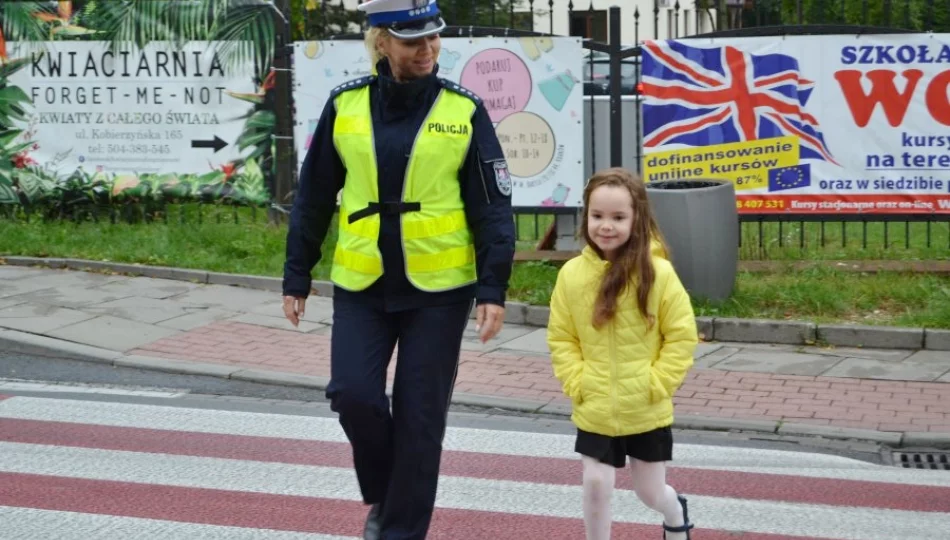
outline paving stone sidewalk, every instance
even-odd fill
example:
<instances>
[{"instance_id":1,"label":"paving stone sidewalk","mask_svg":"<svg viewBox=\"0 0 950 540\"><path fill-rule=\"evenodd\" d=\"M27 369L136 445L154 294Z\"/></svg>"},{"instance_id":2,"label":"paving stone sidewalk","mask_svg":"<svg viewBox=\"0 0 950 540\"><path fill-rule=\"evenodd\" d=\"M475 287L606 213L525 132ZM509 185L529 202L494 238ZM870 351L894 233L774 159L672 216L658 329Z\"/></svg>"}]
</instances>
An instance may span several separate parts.
<instances>
[{"instance_id":1,"label":"paving stone sidewalk","mask_svg":"<svg viewBox=\"0 0 950 540\"><path fill-rule=\"evenodd\" d=\"M124 358L152 357L217 368L216 375L275 381L325 381L328 375L332 309L330 299L314 296L308 302L306 316L297 330L282 317L279 293L236 287L171 280L59 270L0 266L0 342L38 336L104 349ZM700 344L696 354L696 366L675 398L679 424L703 426L692 418L720 419L718 427L728 426L730 419L747 426L759 420L763 426L811 426L821 435L835 428L855 428L886 435L894 433L931 433L950 441L950 352L922 350L833 349L801 346L713 342ZM477 340L473 321L466 334L456 388L458 402L518 404L521 409L568 413L571 408L551 370L542 328L507 324L499 337L484 345ZM146 358L139 365L156 364Z\"/></svg>"}]
</instances>

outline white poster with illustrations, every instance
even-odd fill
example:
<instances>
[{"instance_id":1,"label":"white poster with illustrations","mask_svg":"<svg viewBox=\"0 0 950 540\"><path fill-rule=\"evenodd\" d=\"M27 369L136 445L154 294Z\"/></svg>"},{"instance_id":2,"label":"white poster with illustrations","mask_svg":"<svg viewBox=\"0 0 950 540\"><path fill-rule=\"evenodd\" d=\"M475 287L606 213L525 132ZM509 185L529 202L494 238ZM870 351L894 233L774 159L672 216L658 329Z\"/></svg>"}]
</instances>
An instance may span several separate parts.
<instances>
[{"instance_id":1,"label":"white poster with illustrations","mask_svg":"<svg viewBox=\"0 0 950 540\"><path fill-rule=\"evenodd\" d=\"M582 118L583 86L578 78L582 68L582 49L580 39L572 37L506 38L454 38L444 37L439 62L439 75L453 81L474 92L482 99L490 115L508 162L513 185L513 205L519 207L580 207L584 183ZM296 111L295 142L299 166L305 156L318 120L332 89L343 82L371 74L368 56L362 41L351 40L295 42L294 97Z\"/></svg>"}]
</instances>

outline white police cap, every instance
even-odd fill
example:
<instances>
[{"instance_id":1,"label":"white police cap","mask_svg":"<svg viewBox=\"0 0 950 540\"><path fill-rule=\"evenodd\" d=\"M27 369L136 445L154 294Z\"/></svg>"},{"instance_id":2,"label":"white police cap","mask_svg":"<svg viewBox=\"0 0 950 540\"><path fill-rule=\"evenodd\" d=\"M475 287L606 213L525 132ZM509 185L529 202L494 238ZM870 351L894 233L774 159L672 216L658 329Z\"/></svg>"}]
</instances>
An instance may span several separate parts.
<instances>
[{"instance_id":1,"label":"white police cap","mask_svg":"<svg viewBox=\"0 0 950 540\"><path fill-rule=\"evenodd\" d=\"M358 9L367 14L369 25L387 28L392 35L401 39L413 39L439 33L447 26L442 18L436 0L368 0L358 5Z\"/></svg>"}]
</instances>

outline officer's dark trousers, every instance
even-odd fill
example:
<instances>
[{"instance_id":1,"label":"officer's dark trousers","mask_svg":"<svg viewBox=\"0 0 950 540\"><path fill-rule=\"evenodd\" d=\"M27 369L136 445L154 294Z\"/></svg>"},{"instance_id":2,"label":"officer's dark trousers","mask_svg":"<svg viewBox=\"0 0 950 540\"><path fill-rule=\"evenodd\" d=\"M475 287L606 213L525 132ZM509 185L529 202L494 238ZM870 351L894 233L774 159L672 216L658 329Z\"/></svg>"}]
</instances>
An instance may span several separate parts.
<instances>
[{"instance_id":1,"label":"officer's dark trousers","mask_svg":"<svg viewBox=\"0 0 950 540\"><path fill-rule=\"evenodd\" d=\"M470 302L388 313L367 304L334 299L331 357L331 380L326 393L352 446L356 474L364 502L369 504L382 503L382 540L421 540L426 537L435 502L446 416L457 371L462 338L472 306ZM392 415L385 391L387 367L398 340L398 350L393 386Z\"/></svg>"}]
</instances>

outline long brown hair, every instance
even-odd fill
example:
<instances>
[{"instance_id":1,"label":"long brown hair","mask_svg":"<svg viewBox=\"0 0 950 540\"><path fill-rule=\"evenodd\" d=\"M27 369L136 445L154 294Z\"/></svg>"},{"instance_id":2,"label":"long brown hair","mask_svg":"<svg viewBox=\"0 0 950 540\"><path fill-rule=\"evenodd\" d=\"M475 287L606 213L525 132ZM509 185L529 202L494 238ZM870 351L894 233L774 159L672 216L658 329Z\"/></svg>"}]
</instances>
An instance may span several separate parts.
<instances>
[{"instance_id":1,"label":"long brown hair","mask_svg":"<svg viewBox=\"0 0 950 540\"><path fill-rule=\"evenodd\" d=\"M632 201L632 224L630 237L626 243L619 248L615 259L604 274L594 309L593 324L598 328L613 318L616 314L618 299L632 279L636 278L637 286L636 297L638 309L650 327L655 323L655 315L648 312L648 297L655 280L655 270L651 261L651 241L659 242L667 254L669 250L653 216L643 181L637 176L623 168L610 168L598 172L590 178L583 194L584 211L580 225L580 234L589 246L604 259L604 254L593 241L588 230L588 216L590 209L590 197L594 190L603 186L613 186L625 188L629 191Z\"/></svg>"}]
</instances>

